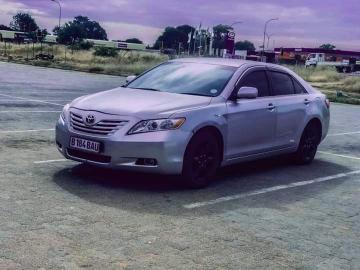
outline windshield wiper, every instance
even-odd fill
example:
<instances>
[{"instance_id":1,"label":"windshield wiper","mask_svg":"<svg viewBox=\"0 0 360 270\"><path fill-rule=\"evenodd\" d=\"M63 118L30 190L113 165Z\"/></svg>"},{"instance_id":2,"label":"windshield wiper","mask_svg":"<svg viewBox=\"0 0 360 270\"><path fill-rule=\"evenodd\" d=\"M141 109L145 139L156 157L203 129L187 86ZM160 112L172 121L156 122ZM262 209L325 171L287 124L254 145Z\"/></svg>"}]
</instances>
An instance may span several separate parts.
<instances>
[{"instance_id":1,"label":"windshield wiper","mask_svg":"<svg viewBox=\"0 0 360 270\"><path fill-rule=\"evenodd\" d=\"M155 91L160 91L162 90L151 88L144 88L140 87L138 88L131 88L134 89L144 90Z\"/></svg>"}]
</instances>

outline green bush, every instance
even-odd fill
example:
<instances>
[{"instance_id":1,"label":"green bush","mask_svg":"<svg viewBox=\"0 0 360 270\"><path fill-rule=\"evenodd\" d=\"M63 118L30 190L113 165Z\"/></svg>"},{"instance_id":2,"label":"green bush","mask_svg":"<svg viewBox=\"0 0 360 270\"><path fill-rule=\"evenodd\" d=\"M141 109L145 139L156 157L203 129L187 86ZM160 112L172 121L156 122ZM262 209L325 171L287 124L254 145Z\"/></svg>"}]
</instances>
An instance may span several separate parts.
<instances>
[{"instance_id":1,"label":"green bush","mask_svg":"<svg viewBox=\"0 0 360 270\"><path fill-rule=\"evenodd\" d=\"M95 50L94 54L95 56L112 57L116 57L118 54L118 50L114 48L98 47L96 47Z\"/></svg>"},{"instance_id":2,"label":"green bush","mask_svg":"<svg viewBox=\"0 0 360 270\"><path fill-rule=\"evenodd\" d=\"M91 73L100 73L104 71L105 70L101 67L96 66L94 67L90 67L88 71Z\"/></svg>"},{"instance_id":3,"label":"green bush","mask_svg":"<svg viewBox=\"0 0 360 270\"><path fill-rule=\"evenodd\" d=\"M93 42L85 41L81 40L83 41L81 41L69 46L70 49L75 50L89 50L93 47L94 43Z\"/></svg>"}]
</instances>

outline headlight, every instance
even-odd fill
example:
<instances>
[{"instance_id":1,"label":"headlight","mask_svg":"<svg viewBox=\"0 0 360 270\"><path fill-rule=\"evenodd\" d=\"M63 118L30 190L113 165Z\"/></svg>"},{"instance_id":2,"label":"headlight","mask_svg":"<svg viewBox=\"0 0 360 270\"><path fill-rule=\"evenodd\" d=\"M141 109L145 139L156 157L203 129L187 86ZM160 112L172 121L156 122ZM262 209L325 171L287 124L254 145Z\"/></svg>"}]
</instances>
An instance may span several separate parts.
<instances>
[{"instance_id":1,"label":"headlight","mask_svg":"<svg viewBox=\"0 0 360 270\"><path fill-rule=\"evenodd\" d=\"M67 113L70 106L69 104L66 104L63 109L61 114L60 117L63 121L64 122L66 122L67 118Z\"/></svg>"},{"instance_id":2,"label":"headlight","mask_svg":"<svg viewBox=\"0 0 360 270\"><path fill-rule=\"evenodd\" d=\"M135 125L128 131L127 135L142 133L160 131L169 130L173 130L177 129L182 126L182 125L185 121L185 118L175 118L173 119L163 119L149 120L145 120L141 121Z\"/></svg>"}]
</instances>

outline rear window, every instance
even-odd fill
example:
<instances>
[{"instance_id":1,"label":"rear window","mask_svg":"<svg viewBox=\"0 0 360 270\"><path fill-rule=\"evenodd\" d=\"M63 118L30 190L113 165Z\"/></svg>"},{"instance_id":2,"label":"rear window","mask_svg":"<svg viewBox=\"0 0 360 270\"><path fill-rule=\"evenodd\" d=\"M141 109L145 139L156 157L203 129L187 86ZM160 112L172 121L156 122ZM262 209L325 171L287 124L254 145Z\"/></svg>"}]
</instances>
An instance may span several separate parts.
<instances>
[{"instance_id":1,"label":"rear window","mask_svg":"<svg viewBox=\"0 0 360 270\"><path fill-rule=\"evenodd\" d=\"M296 94L300 94L307 93L303 86L297 81L298 80L293 79L295 91Z\"/></svg>"},{"instance_id":2,"label":"rear window","mask_svg":"<svg viewBox=\"0 0 360 270\"><path fill-rule=\"evenodd\" d=\"M284 95L291 95L295 93L294 85L293 82L292 78L288 75L284 73L271 71L269 73L271 78L273 93L275 96Z\"/></svg>"}]
</instances>

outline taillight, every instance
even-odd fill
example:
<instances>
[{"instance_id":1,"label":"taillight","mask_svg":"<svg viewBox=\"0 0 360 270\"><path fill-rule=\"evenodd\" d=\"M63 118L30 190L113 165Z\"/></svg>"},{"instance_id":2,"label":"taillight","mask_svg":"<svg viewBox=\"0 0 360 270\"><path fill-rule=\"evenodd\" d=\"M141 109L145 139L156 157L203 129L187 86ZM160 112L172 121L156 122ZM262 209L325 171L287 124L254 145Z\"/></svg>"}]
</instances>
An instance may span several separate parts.
<instances>
[{"instance_id":1,"label":"taillight","mask_svg":"<svg viewBox=\"0 0 360 270\"><path fill-rule=\"evenodd\" d=\"M326 106L329 110L330 106L330 100L326 98L325 101Z\"/></svg>"}]
</instances>

